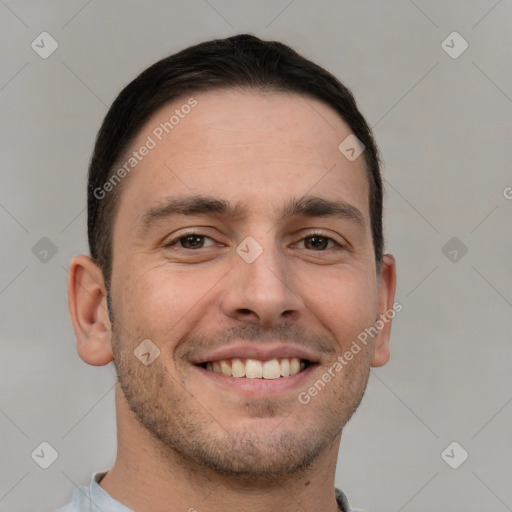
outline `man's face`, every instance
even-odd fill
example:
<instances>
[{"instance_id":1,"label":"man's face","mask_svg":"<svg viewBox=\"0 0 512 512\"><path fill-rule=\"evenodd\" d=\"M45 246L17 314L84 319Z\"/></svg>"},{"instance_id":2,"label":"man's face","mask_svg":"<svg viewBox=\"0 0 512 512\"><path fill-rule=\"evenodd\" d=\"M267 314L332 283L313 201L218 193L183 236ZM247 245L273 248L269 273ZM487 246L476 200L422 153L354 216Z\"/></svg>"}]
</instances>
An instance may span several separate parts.
<instances>
[{"instance_id":1,"label":"man's face","mask_svg":"<svg viewBox=\"0 0 512 512\"><path fill-rule=\"evenodd\" d=\"M145 126L130 149L136 150L151 138L157 143L126 178L113 230L113 268L111 294L114 313L113 348L121 386L137 421L176 453L218 471L256 476L283 474L306 467L338 440L342 428L357 407L365 390L373 355L373 342L368 343L307 405L298 400L299 394L313 386L366 327L373 325L378 316L378 286L369 217L368 188L362 156L350 162L337 148L351 131L334 111L317 100L275 93L214 91L193 95L198 104L159 142L153 131L172 116L188 98L164 107ZM237 207L237 215L210 206L191 214L167 214L161 208L177 198L197 201L204 196ZM345 205L333 214L322 216L319 208L292 212L293 205L312 197ZM139 344L148 338L161 352L154 362L146 367L133 353ZM247 377L228 376L214 371L220 369L240 375L246 370ZM269 378L249 378L262 372Z\"/></svg>"}]
</instances>

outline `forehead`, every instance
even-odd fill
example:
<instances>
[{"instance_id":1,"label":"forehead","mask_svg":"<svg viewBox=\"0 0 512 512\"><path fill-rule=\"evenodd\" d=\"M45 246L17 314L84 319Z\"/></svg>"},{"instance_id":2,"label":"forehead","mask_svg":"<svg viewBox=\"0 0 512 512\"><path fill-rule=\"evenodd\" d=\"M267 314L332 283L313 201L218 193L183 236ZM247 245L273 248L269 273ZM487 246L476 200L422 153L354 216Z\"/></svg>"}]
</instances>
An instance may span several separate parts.
<instances>
[{"instance_id":1,"label":"forehead","mask_svg":"<svg viewBox=\"0 0 512 512\"><path fill-rule=\"evenodd\" d=\"M138 160L124 185L118 215L143 214L148 207L154 206L173 195L203 194L249 204L254 211L265 212L275 211L275 204L287 198L311 195L343 200L356 206L368 215L368 189L363 156L351 162L339 152L338 146L351 132L350 128L332 108L317 100L295 94L266 91L221 89L184 96L164 106L149 119L130 147L128 158L135 150Z\"/></svg>"}]
</instances>

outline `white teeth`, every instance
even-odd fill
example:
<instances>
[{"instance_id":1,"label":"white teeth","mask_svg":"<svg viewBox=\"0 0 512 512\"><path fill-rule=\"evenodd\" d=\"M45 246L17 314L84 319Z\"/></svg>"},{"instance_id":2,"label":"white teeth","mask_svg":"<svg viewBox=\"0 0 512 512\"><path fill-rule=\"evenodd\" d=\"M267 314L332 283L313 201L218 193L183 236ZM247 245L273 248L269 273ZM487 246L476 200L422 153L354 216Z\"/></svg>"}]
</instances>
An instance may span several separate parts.
<instances>
[{"instance_id":1,"label":"white teeth","mask_svg":"<svg viewBox=\"0 0 512 512\"><path fill-rule=\"evenodd\" d=\"M281 360L281 376L286 377L288 377L290 374L290 363L289 359L286 358Z\"/></svg>"},{"instance_id":2,"label":"white teeth","mask_svg":"<svg viewBox=\"0 0 512 512\"><path fill-rule=\"evenodd\" d=\"M243 360L239 358L234 358L231 360L223 360L208 362L206 364L206 369L226 376L230 376L240 378L244 377L252 379L274 379L291 376L303 371L306 367L306 362L302 361L298 358L286 358L263 361L252 359Z\"/></svg>"},{"instance_id":3,"label":"white teeth","mask_svg":"<svg viewBox=\"0 0 512 512\"><path fill-rule=\"evenodd\" d=\"M290 375L294 375L300 372L300 360L297 358L292 358L290 361Z\"/></svg>"},{"instance_id":4,"label":"white teeth","mask_svg":"<svg viewBox=\"0 0 512 512\"><path fill-rule=\"evenodd\" d=\"M263 366L261 361L251 359L247 359L245 373L247 378L263 378Z\"/></svg>"},{"instance_id":5,"label":"white teeth","mask_svg":"<svg viewBox=\"0 0 512 512\"><path fill-rule=\"evenodd\" d=\"M246 373L246 369L244 363L238 358L234 358L232 361L232 376L235 377L245 377Z\"/></svg>"},{"instance_id":6,"label":"white teeth","mask_svg":"<svg viewBox=\"0 0 512 512\"><path fill-rule=\"evenodd\" d=\"M220 363L222 374L226 375L227 376L231 376L232 374L231 366L225 360L221 360Z\"/></svg>"},{"instance_id":7,"label":"white teeth","mask_svg":"<svg viewBox=\"0 0 512 512\"><path fill-rule=\"evenodd\" d=\"M263 363L263 379L275 379L280 377L280 365L278 359L272 359L274 360L267 361Z\"/></svg>"}]
</instances>

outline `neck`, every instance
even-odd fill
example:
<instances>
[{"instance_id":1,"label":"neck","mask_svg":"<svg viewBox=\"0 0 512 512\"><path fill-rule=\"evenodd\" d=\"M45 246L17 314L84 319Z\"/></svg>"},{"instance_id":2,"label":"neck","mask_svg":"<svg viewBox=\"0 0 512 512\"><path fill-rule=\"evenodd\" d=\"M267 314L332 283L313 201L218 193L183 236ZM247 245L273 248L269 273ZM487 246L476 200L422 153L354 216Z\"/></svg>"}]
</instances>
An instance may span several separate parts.
<instances>
[{"instance_id":1,"label":"neck","mask_svg":"<svg viewBox=\"0 0 512 512\"><path fill-rule=\"evenodd\" d=\"M340 436L335 439L329 449L323 452L311 467L301 473L266 479L223 475L185 458L156 439L146 430L140 426L124 401L121 390L116 389L118 436L118 452L115 464L101 482L100 486L115 499L135 511L156 512L193 511L202 512L224 512L232 510L250 510L256 512L282 512L327 511L334 512L338 511L334 491L334 480Z\"/></svg>"}]
</instances>

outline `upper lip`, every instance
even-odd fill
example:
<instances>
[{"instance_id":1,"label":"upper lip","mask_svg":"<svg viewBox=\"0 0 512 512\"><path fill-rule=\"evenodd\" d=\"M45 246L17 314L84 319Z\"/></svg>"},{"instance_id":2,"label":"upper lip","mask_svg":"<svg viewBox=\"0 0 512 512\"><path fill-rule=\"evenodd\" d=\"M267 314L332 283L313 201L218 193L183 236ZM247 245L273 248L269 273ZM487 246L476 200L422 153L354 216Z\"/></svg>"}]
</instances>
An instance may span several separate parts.
<instances>
[{"instance_id":1,"label":"upper lip","mask_svg":"<svg viewBox=\"0 0 512 512\"><path fill-rule=\"evenodd\" d=\"M297 358L307 360L312 363L317 363L319 359L318 355L304 347L300 347L289 344L268 344L266 341L265 345L248 344L240 345L232 345L218 348L200 353L191 359L192 364L203 364L207 362L237 358L244 359L252 359L264 361L283 358Z\"/></svg>"}]
</instances>

